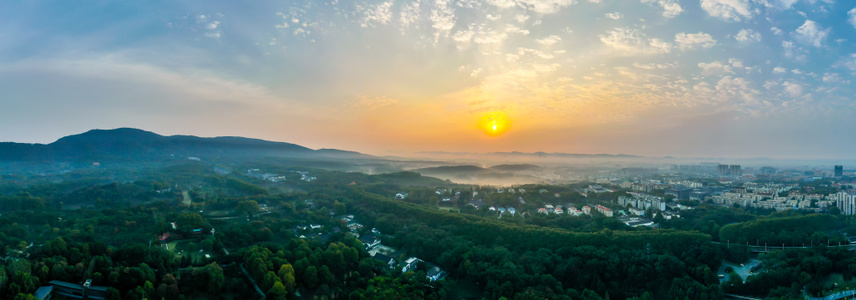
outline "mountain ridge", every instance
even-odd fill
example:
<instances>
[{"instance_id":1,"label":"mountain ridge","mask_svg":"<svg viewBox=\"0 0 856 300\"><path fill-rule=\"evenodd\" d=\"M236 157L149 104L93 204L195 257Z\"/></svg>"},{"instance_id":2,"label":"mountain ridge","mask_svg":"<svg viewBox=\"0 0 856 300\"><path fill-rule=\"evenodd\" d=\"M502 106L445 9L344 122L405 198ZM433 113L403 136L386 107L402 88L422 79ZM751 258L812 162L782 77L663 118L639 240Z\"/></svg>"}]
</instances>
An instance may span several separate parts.
<instances>
[{"instance_id":1,"label":"mountain ridge","mask_svg":"<svg viewBox=\"0 0 856 300\"><path fill-rule=\"evenodd\" d=\"M50 144L33 144L9 142L0 142L0 161L59 161L93 159L143 159L162 158L178 156L195 157L250 156L256 155L265 156L339 157L365 158L371 156L352 151L332 149L323 149L315 150L295 144L235 136L201 137L190 135L176 135L166 136L140 129L123 127L114 129L93 129L83 133L65 136Z\"/></svg>"}]
</instances>

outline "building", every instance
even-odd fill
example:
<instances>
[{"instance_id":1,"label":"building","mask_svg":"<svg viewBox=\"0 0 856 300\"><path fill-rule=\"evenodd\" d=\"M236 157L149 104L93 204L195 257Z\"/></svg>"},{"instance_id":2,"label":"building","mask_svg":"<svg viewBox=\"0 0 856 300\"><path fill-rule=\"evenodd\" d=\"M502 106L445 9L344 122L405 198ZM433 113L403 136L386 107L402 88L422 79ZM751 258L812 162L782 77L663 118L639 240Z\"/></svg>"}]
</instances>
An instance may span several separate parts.
<instances>
[{"instance_id":1,"label":"building","mask_svg":"<svg viewBox=\"0 0 856 300\"><path fill-rule=\"evenodd\" d=\"M53 290L53 286L43 286L39 288L38 288L34 294L32 295L38 300L50 300L52 297Z\"/></svg>"},{"instance_id":2,"label":"building","mask_svg":"<svg viewBox=\"0 0 856 300\"><path fill-rule=\"evenodd\" d=\"M730 165L729 168L729 174L727 175L734 176L742 176L742 172L741 167L740 165Z\"/></svg>"},{"instance_id":3,"label":"building","mask_svg":"<svg viewBox=\"0 0 856 300\"><path fill-rule=\"evenodd\" d=\"M841 191L835 194L831 194L829 197L836 201L837 206L840 210L842 215L852 215L856 214L856 195L851 194L844 191Z\"/></svg>"},{"instance_id":4,"label":"building","mask_svg":"<svg viewBox=\"0 0 856 300\"><path fill-rule=\"evenodd\" d=\"M835 165L834 168L834 176L837 177L842 177L843 175L843 166L841 165Z\"/></svg>"},{"instance_id":5,"label":"building","mask_svg":"<svg viewBox=\"0 0 856 300\"><path fill-rule=\"evenodd\" d=\"M361 236L358 240L364 245L366 250L368 250L380 244L381 240L377 238L374 234L366 234L368 235Z\"/></svg>"},{"instance_id":6,"label":"building","mask_svg":"<svg viewBox=\"0 0 856 300\"><path fill-rule=\"evenodd\" d=\"M91 286L91 279L87 279L83 285L54 280L49 282L52 287L50 295L58 295L72 299L87 299L102 300L106 298L106 292L109 287L99 286Z\"/></svg>"},{"instance_id":7,"label":"building","mask_svg":"<svg viewBox=\"0 0 856 300\"><path fill-rule=\"evenodd\" d=\"M612 210L601 205L595 205L595 209L599 212L607 217L613 217L613 213Z\"/></svg>"},{"instance_id":8,"label":"building","mask_svg":"<svg viewBox=\"0 0 856 300\"><path fill-rule=\"evenodd\" d=\"M722 164L718 165L718 172L720 176L742 176L742 170L740 165L727 165Z\"/></svg>"},{"instance_id":9,"label":"building","mask_svg":"<svg viewBox=\"0 0 856 300\"><path fill-rule=\"evenodd\" d=\"M724 165L720 164L719 166L718 164L718 171L719 175L724 176L730 175L729 174L729 169L728 165Z\"/></svg>"},{"instance_id":10,"label":"building","mask_svg":"<svg viewBox=\"0 0 856 300\"><path fill-rule=\"evenodd\" d=\"M402 272L405 272L416 269L418 263L422 262L422 260L415 257L411 257L406 260L405 259L405 264L402 268Z\"/></svg>"},{"instance_id":11,"label":"building","mask_svg":"<svg viewBox=\"0 0 856 300\"><path fill-rule=\"evenodd\" d=\"M435 266L429 270L426 274L427 278L428 277L429 281L436 281L445 277L445 272L437 266Z\"/></svg>"}]
</instances>

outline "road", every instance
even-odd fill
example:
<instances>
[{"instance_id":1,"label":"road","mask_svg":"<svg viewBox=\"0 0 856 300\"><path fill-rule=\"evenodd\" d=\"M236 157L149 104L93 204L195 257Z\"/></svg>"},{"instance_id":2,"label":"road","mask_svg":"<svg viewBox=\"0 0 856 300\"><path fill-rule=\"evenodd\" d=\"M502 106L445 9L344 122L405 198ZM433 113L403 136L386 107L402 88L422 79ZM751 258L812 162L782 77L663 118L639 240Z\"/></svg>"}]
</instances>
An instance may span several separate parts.
<instances>
[{"instance_id":1,"label":"road","mask_svg":"<svg viewBox=\"0 0 856 300\"><path fill-rule=\"evenodd\" d=\"M803 290L804 296L806 299L813 300L832 300L846 298L851 296L856 295L856 290L850 290L838 292L834 294L826 296L827 297L812 297L806 294L805 295L805 290Z\"/></svg>"}]
</instances>

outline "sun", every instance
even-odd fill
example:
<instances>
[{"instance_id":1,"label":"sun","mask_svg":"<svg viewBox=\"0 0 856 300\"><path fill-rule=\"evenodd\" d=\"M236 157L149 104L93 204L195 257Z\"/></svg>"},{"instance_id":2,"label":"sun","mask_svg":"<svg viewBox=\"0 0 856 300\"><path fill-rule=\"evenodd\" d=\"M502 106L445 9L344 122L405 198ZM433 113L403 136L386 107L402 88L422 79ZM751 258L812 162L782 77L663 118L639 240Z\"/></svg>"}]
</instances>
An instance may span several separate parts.
<instances>
[{"instance_id":1,"label":"sun","mask_svg":"<svg viewBox=\"0 0 856 300\"><path fill-rule=\"evenodd\" d=\"M493 112L489 112L482 116L479 122L479 128L483 130L487 135L492 136L498 136L508 131L510 127L510 123L507 117L504 112L498 111Z\"/></svg>"}]
</instances>

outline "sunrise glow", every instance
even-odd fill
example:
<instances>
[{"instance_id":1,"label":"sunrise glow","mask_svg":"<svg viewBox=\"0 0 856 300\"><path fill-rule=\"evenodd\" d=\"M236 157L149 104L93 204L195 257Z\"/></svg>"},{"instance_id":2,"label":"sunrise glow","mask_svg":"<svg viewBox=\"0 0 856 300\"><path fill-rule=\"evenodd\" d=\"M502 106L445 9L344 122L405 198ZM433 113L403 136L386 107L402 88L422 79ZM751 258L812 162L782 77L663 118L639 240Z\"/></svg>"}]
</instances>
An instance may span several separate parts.
<instances>
[{"instance_id":1,"label":"sunrise glow","mask_svg":"<svg viewBox=\"0 0 856 300\"><path fill-rule=\"evenodd\" d=\"M483 115L479 123L478 127L484 131L487 135L495 137L500 135L508 131L510 127L510 123L507 116L501 110L496 112L490 112Z\"/></svg>"}]
</instances>

